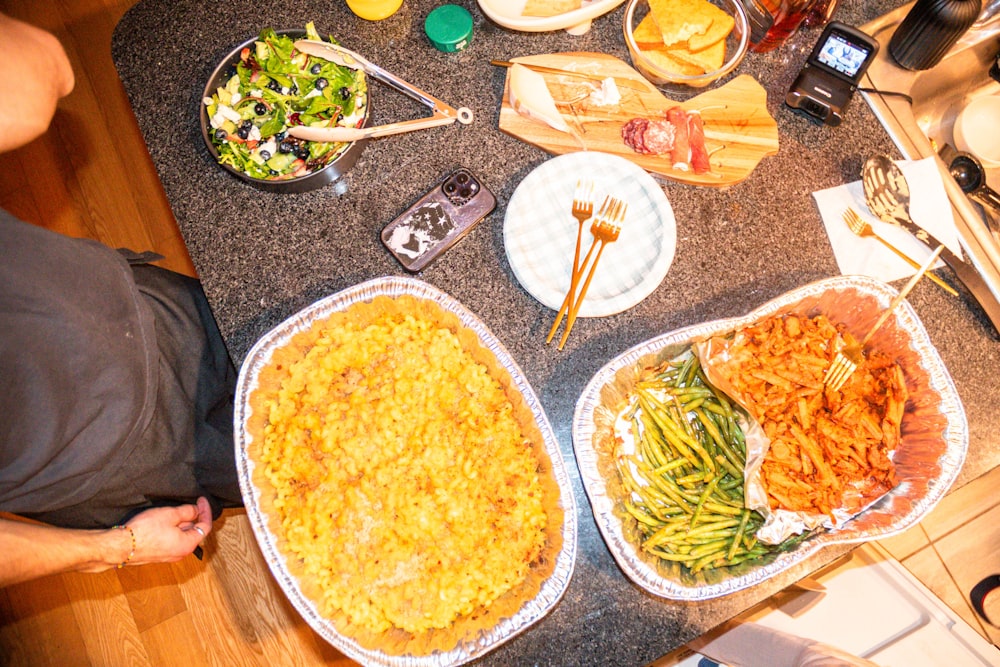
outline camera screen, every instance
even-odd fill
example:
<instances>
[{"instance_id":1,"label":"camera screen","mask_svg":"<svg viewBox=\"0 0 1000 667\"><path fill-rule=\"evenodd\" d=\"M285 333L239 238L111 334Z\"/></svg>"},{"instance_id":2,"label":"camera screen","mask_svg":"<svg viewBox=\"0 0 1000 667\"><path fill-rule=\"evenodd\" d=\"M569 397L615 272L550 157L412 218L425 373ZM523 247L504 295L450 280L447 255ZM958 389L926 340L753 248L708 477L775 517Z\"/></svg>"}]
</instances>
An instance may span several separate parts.
<instances>
[{"instance_id":1,"label":"camera screen","mask_svg":"<svg viewBox=\"0 0 1000 667\"><path fill-rule=\"evenodd\" d=\"M856 44L843 35L832 31L817 55L817 61L851 78L856 76L870 54L870 50L867 46Z\"/></svg>"}]
</instances>

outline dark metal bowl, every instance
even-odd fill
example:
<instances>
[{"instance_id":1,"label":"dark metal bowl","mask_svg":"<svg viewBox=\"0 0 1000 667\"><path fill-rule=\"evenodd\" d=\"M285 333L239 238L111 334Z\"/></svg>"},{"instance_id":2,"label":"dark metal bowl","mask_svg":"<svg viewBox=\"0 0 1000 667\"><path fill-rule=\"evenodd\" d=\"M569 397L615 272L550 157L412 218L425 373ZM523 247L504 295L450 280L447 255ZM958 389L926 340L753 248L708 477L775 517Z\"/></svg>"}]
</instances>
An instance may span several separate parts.
<instances>
[{"instance_id":1,"label":"dark metal bowl","mask_svg":"<svg viewBox=\"0 0 1000 667\"><path fill-rule=\"evenodd\" d=\"M203 139L210 153L219 166L243 181L263 190L281 193L300 193L319 188L337 180L349 171L363 151L368 140L364 139L351 143L338 157L322 168L300 177L281 180L270 180L254 178L228 165L218 162L220 155L210 136L211 128L206 105L203 101L205 97L211 97L219 87L225 83L231 75L230 69L238 63L242 49L252 46L259 38L258 34L234 48L216 67L209 78L199 102L200 108L200 120ZM294 39L305 37L305 30L275 30L278 35L286 35ZM369 92L362 126L367 126L370 118L371 97Z\"/></svg>"}]
</instances>

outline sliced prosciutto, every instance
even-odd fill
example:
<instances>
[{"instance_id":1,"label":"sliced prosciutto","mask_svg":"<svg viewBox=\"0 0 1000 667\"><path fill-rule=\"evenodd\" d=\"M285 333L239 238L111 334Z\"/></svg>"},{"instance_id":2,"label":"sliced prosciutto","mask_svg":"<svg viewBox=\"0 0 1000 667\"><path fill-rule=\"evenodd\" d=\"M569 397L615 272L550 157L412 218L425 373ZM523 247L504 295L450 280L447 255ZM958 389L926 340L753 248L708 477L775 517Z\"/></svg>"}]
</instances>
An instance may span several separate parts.
<instances>
[{"instance_id":1,"label":"sliced prosciutto","mask_svg":"<svg viewBox=\"0 0 1000 667\"><path fill-rule=\"evenodd\" d=\"M690 159L690 148L687 115L685 111L679 107L672 107L666 111L666 119L675 129L675 141L670 153L673 168L684 171L689 170L691 166Z\"/></svg>"},{"instance_id":2,"label":"sliced prosciutto","mask_svg":"<svg viewBox=\"0 0 1000 667\"><path fill-rule=\"evenodd\" d=\"M687 116L690 149L691 153L691 157L690 161L694 172L700 174L710 171L709 155L706 149L703 122L699 112L690 112Z\"/></svg>"}]
</instances>

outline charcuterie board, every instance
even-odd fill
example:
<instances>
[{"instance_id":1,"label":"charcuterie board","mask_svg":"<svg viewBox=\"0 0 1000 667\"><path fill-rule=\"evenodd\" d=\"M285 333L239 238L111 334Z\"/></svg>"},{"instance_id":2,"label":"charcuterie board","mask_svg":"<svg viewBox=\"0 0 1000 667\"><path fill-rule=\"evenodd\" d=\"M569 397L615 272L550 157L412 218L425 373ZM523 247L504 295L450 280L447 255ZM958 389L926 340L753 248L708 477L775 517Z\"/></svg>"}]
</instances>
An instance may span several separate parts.
<instances>
[{"instance_id":1,"label":"charcuterie board","mask_svg":"<svg viewBox=\"0 0 1000 667\"><path fill-rule=\"evenodd\" d=\"M613 104L602 104L590 95L602 88L600 80L543 72L547 87L556 101L560 113L573 132L563 132L515 111L510 102L510 75L508 70L498 128L508 134L553 154L562 154L584 150L598 151L623 156L651 173L685 184L721 187L735 184L747 178L763 158L779 151L777 124L767 110L765 90L752 76L741 75L720 86L680 103L668 98L628 64L615 57L598 53L570 52L514 58L514 62L615 79L620 100ZM623 142L621 127L633 118L662 118L666 109L678 105L687 110L700 112L703 121L706 147L710 156L710 171L702 174L675 169L668 155L645 155L637 153Z\"/></svg>"}]
</instances>

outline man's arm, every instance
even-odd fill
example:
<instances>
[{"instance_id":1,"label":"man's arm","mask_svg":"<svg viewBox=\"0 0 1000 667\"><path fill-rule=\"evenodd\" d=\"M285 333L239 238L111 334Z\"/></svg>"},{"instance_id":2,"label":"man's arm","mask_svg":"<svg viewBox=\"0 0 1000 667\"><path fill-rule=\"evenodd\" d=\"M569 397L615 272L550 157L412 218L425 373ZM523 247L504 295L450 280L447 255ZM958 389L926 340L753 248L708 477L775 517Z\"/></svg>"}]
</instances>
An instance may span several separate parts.
<instances>
[{"instance_id":1,"label":"man's arm","mask_svg":"<svg viewBox=\"0 0 1000 667\"><path fill-rule=\"evenodd\" d=\"M100 572L122 564L135 565L176 561L191 553L212 529L211 509L206 498L200 498L196 505L154 508L140 513L127 522L126 527L97 530L66 529L43 524L4 519L0 519L0 587L58 573L69 572Z\"/></svg>"},{"instance_id":2,"label":"man's arm","mask_svg":"<svg viewBox=\"0 0 1000 667\"><path fill-rule=\"evenodd\" d=\"M0 152L12 150L30 142L45 132L54 114L58 100L72 91L75 82L73 71L65 51L57 39L50 33L0 13L0 81L0 148Z\"/></svg>"}]
</instances>

